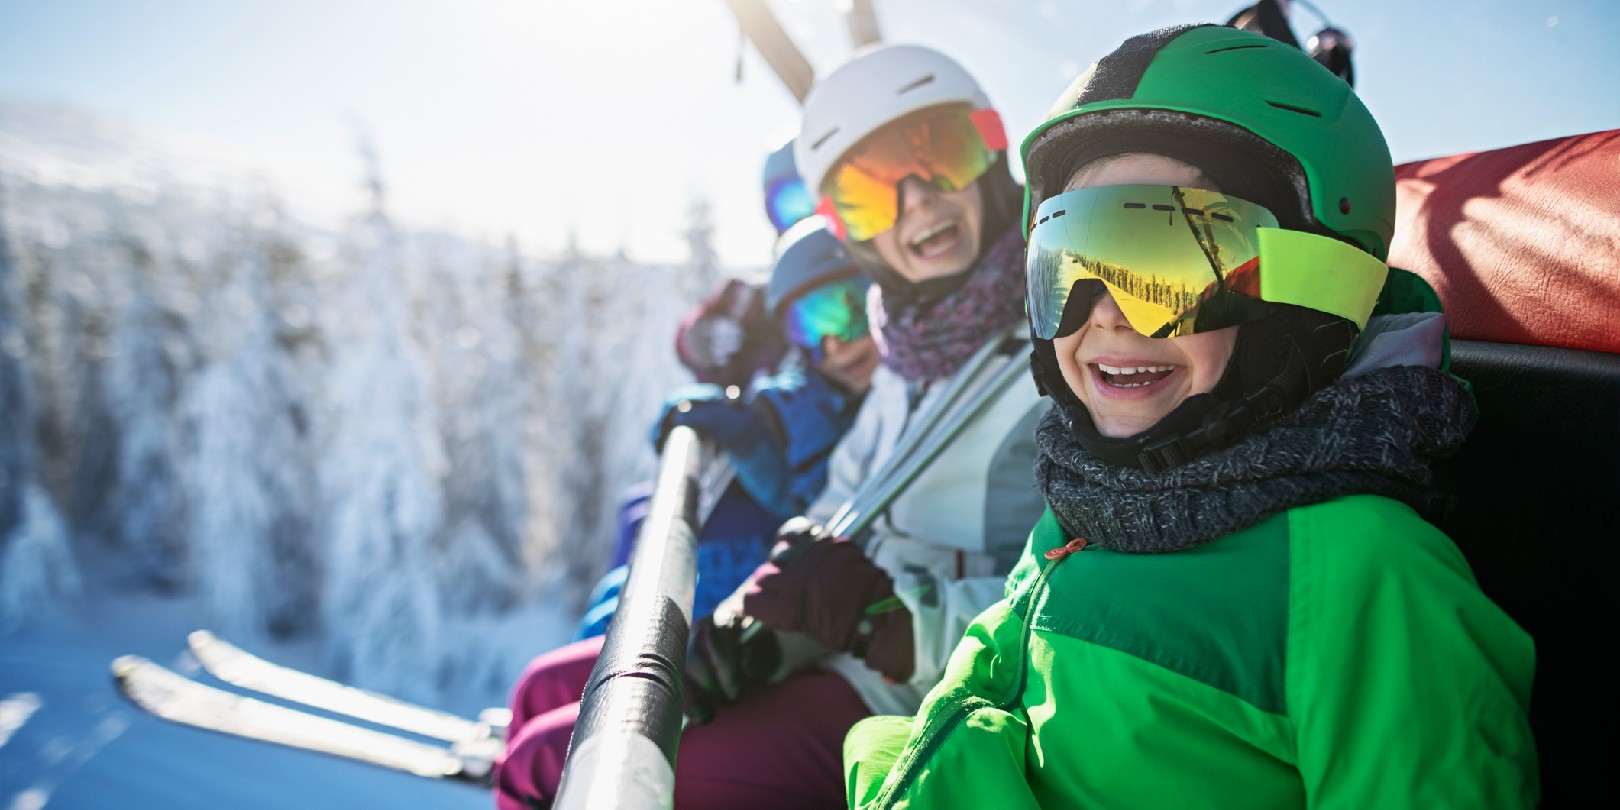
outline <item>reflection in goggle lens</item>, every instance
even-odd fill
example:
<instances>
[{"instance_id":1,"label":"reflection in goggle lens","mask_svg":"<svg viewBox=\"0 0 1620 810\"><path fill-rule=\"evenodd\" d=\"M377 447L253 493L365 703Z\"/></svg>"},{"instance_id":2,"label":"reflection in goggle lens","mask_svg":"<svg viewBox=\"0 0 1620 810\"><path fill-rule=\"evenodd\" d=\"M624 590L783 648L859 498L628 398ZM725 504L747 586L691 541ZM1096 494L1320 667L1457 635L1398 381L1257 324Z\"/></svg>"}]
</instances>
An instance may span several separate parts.
<instances>
[{"instance_id":1,"label":"reflection in goggle lens","mask_svg":"<svg viewBox=\"0 0 1620 810\"><path fill-rule=\"evenodd\" d=\"M1041 203L1034 216L1027 255L1028 312L1035 335L1046 340L1056 336L1067 304L1078 281L1097 281L1111 294L1133 328L1147 337L1168 337L1221 328L1255 320L1272 310L1260 300L1260 270L1257 228L1278 228L1275 216L1261 206L1215 192L1174 186L1126 185L1082 189L1057 195ZM1084 293L1097 294L1093 284Z\"/></svg>"},{"instance_id":2,"label":"reflection in goggle lens","mask_svg":"<svg viewBox=\"0 0 1620 810\"><path fill-rule=\"evenodd\" d=\"M849 277L834 283L821 285L793 301L782 314L784 332L792 342L811 353L813 359L819 362L821 358L823 337L833 336L844 342L853 341L867 334L869 329L865 306L865 297L869 281L863 277Z\"/></svg>"},{"instance_id":3,"label":"reflection in goggle lens","mask_svg":"<svg viewBox=\"0 0 1620 810\"><path fill-rule=\"evenodd\" d=\"M898 188L902 180L913 176L943 191L960 191L979 179L995 161L995 153L980 129L998 121L992 113L982 123L974 118L976 114L968 105L954 104L930 108L902 117L862 140L843 157L824 182L822 190L830 200L833 213L842 221L848 238L864 242L893 227L898 217Z\"/></svg>"}]
</instances>

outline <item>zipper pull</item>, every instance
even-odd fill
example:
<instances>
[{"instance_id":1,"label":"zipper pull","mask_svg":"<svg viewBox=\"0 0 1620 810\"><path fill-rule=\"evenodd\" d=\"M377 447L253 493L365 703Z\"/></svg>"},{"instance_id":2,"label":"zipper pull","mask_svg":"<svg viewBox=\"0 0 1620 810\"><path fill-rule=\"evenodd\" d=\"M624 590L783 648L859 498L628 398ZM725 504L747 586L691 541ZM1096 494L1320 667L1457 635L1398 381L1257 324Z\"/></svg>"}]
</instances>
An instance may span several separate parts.
<instances>
[{"instance_id":1,"label":"zipper pull","mask_svg":"<svg viewBox=\"0 0 1620 810\"><path fill-rule=\"evenodd\" d=\"M1071 554L1080 552L1086 548L1088 541L1084 538L1076 538L1071 540L1063 546L1051 549L1045 552L1044 556L1048 560L1060 560L1065 558Z\"/></svg>"}]
</instances>

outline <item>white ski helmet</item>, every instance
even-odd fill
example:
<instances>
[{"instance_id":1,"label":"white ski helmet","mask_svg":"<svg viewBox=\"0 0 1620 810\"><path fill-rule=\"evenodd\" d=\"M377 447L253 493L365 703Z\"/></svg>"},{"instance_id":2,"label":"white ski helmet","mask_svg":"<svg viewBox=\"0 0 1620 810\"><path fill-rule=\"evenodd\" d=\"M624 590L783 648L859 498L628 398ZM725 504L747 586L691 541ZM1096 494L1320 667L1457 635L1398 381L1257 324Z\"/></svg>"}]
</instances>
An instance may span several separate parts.
<instances>
[{"instance_id":1,"label":"white ski helmet","mask_svg":"<svg viewBox=\"0 0 1620 810\"><path fill-rule=\"evenodd\" d=\"M886 45L859 54L813 85L806 99L803 121L795 146L795 158L807 188L818 200L822 194L822 184L837 161L862 139L887 124L917 110L944 104L966 103L976 110L991 109L989 98L969 74L952 59L932 49L915 45ZM998 139L1005 144L1004 130Z\"/></svg>"}]
</instances>

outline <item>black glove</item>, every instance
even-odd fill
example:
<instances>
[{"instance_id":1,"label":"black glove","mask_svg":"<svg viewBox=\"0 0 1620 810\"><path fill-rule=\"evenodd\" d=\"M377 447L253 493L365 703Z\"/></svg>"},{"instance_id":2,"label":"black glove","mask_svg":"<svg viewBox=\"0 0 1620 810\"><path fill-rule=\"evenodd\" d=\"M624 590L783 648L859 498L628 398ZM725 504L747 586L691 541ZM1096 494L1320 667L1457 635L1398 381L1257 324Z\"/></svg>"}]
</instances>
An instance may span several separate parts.
<instances>
[{"instance_id":1,"label":"black glove","mask_svg":"<svg viewBox=\"0 0 1620 810\"><path fill-rule=\"evenodd\" d=\"M777 530L777 539L768 558L768 562L777 566L787 566L795 562L806 554L816 542L833 539L825 527L807 517L799 516L786 521Z\"/></svg>"},{"instance_id":2,"label":"black glove","mask_svg":"<svg viewBox=\"0 0 1620 810\"><path fill-rule=\"evenodd\" d=\"M780 632L804 634L833 650L850 652L894 682L908 681L914 670L914 639L911 613L894 593L893 580L853 543L830 536L825 528L805 518L795 518L779 528L779 540L769 560L756 570L742 588L742 612Z\"/></svg>"},{"instance_id":3,"label":"black glove","mask_svg":"<svg viewBox=\"0 0 1620 810\"><path fill-rule=\"evenodd\" d=\"M766 681L781 665L781 650L776 633L763 625L735 614L723 614L718 619L715 615L705 616L694 623L686 658L685 683L689 687L688 716L693 723L701 725L713 718L716 709L735 703L750 685Z\"/></svg>"}]
</instances>

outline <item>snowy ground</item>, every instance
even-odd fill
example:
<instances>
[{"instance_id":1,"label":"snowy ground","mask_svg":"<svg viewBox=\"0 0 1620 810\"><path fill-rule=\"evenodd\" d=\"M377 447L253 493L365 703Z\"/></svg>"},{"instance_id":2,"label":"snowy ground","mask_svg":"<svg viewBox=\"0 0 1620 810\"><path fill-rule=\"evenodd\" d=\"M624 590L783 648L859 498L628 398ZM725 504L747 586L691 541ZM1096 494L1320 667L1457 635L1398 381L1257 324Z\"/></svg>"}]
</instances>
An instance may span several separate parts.
<instances>
[{"instance_id":1,"label":"snowy ground","mask_svg":"<svg viewBox=\"0 0 1620 810\"><path fill-rule=\"evenodd\" d=\"M353 763L190 729L146 716L127 704L112 684L108 664L119 655L133 652L187 673L196 669L185 650L185 634L195 628L196 600L124 595L88 601L82 613L54 630L0 637L0 810L72 810L78 808L278 808L490 808L494 803L485 791L467 786L441 783ZM316 671L315 642L294 645L244 644L255 652L276 662ZM495 689L488 694L446 695L439 707L469 716L483 705L502 702ZM531 616L537 650L556 641L566 626L564 616Z\"/></svg>"}]
</instances>

